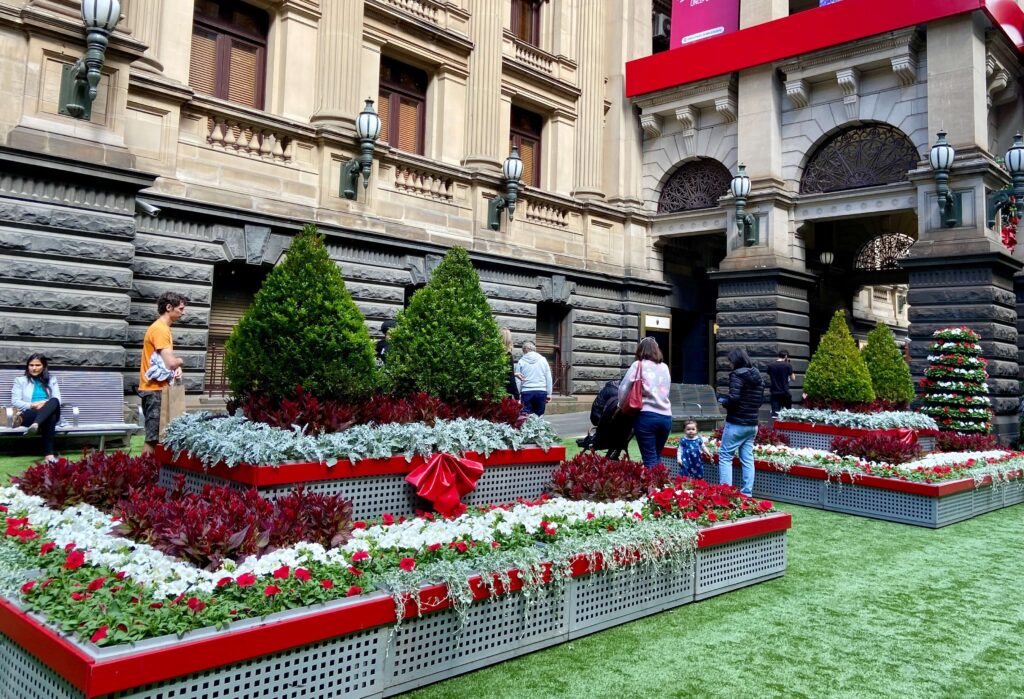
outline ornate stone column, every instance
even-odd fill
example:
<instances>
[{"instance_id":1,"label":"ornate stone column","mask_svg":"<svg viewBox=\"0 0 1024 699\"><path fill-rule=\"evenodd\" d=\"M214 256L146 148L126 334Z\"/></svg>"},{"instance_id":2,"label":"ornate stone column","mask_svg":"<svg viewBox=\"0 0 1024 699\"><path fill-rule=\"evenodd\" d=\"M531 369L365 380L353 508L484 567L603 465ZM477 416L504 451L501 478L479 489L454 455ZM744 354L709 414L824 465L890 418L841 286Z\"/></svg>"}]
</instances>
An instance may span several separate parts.
<instances>
[{"instance_id":1,"label":"ornate stone column","mask_svg":"<svg viewBox=\"0 0 1024 699\"><path fill-rule=\"evenodd\" d=\"M125 10L129 26L133 35L148 47L142 58L137 61L135 65L147 70L158 72L163 72L163 65L161 61L161 28L163 24L163 0L130 0Z\"/></svg>"},{"instance_id":2,"label":"ornate stone column","mask_svg":"<svg viewBox=\"0 0 1024 699\"><path fill-rule=\"evenodd\" d=\"M316 76L316 105L310 122L354 125L355 117L361 108L364 95L359 94L360 80L359 66L362 55L363 17L363 2L322 2L317 42L318 52ZM369 96L375 99L375 94Z\"/></svg>"},{"instance_id":3,"label":"ornate stone column","mask_svg":"<svg viewBox=\"0 0 1024 699\"><path fill-rule=\"evenodd\" d=\"M474 48L469 58L469 71L466 94L467 108L467 130L465 166L474 168L498 170L506 154L509 133L500 132L501 116L501 94L503 19L507 11L507 4L499 2L484 2L474 4L469 23L470 37L474 43Z\"/></svg>"},{"instance_id":4,"label":"ornate stone column","mask_svg":"<svg viewBox=\"0 0 1024 699\"><path fill-rule=\"evenodd\" d=\"M578 116L575 128L574 196L585 199L602 198L602 153L604 110L603 32L603 14L597 7L583 7L577 17L578 82L582 93L577 103Z\"/></svg>"}]
</instances>

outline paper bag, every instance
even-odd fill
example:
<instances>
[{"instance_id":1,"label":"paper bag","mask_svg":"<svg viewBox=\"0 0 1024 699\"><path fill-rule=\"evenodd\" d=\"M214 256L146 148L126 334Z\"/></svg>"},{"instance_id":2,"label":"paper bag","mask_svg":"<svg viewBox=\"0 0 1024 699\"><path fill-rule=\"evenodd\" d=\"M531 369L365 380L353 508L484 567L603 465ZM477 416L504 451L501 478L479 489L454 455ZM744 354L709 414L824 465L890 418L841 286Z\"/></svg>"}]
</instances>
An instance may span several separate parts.
<instances>
[{"instance_id":1,"label":"paper bag","mask_svg":"<svg viewBox=\"0 0 1024 699\"><path fill-rule=\"evenodd\" d=\"M167 424L177 417L185 413L185 387L183 383L178 382L172 383L161 389L160 416L160 423L159 436L162 441Z\"/></svg>"}]
</instances>

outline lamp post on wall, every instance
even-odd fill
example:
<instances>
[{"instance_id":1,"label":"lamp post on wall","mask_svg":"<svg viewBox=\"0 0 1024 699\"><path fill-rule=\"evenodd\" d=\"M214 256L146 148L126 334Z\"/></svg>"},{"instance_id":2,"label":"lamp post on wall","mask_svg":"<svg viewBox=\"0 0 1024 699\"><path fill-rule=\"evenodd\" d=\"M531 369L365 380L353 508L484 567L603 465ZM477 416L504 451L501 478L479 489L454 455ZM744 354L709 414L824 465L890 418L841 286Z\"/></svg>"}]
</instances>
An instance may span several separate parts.
<instances>
[{"instance_id":1,"label":"lamp post on wall","mask_svg":"<svg viewBox=\"0 0 1024 699\"><path fill-rule=\"evenodd\" d=\"M374 99L367 98L363 109L357 117L355 125L360 147L360 154L345 164L342 169L341 184L341 194L344 198L352 200L357 199L358 185L360 174L362 175L364 190L368 188L372 167L374 146L381 132L381 120L373 107Z\"/></svg>"},{"instance_id":2,"label":"lamp post on wall","mask_svg":"<svg viewBox=\"0 0 1024 699\"><path fill-rule=\"evenodd\" d=\"M507 210L508 220L513 220L519 186L523 172L523 163L519 155L517 147L513 147L512 151L502 164L502 171L505 187L505 194L496 196L490 200L488 208L488 226L493 230L500 230L500 213L502 209Z\"/></svg>"},{"instance_id":3,"label":"lamp post on wall","mask_svg":"<svg viewBox=\"0 0 1024 699\"><path fill-rule=\"evenodd\" d=\"M1005 189L993 193L990 197L988 203L988 227L995 227L997 213L1011 204L1011 196L1014 204L1019 207L1024 201L1024 143L1021 132L1017 132L1013 143L1004 156L1003 164L1010 175L1012 184L1009 190Z\"/></svg>"},{"instance_id":4,"label":"lamp post on wall","mask_svg":"<svg viewBox=\"0 0 1024 699\"><path fill-rule=\"evenodd\" d=\"M737 173L732 179L730 185L731 192L735 198L737 228L742 238L744 246L748 247L757 244L757 222L755 216L745 213L746 200L751 190L751 182L749 176L745 172L745 164L739 164Z\"/></svg>"},{"instance_id":5,"label":"lamp post on wall","mask_svg":"<svg viewBox=\"0 0 1024 699\"><path fill-rule=\"evenodd\" d=\"M121 8L119 0L82 0L81 13L83 22L86 28L86 54L73 64L63 66L59 102L59 113L81 119L89 119L91 115L91 106L97 95L105 53L109 40L109 36L120 19Z\"/></svg>"},{"instance_id":6,"label":"lamp post on wall","mask_svg":"<svg viewBox=\"0 0 1024 699\"><path fill-rule=\"evenodd\" d=\"M949 188L949 175L955 156L955 150L946 140L946 131L940 131L937 135L937 141L931 148L929 156L929 162L935 174L937 199L942 223L945 227L954 227L958 224L955 208L955 198Z\"/></svg>"}]
</instances>

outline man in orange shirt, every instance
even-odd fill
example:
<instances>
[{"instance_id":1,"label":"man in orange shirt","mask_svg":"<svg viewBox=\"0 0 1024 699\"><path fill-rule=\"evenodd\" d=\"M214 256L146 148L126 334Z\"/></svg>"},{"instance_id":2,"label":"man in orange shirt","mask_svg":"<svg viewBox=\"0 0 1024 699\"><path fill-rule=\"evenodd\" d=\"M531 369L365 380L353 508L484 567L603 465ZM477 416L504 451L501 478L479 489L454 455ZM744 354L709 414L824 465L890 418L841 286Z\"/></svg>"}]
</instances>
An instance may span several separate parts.
<instances>
[{"instance_id":1,"label":"man in orange shirt","mask_svg":"<svg viewBox=\"0 0 1024 699\"><path fill-rule=\"evenodd\" d=\"M171 379L181 379L183 360L174 355L171 331L171 326L183 316L186 305L186 298L174 292L164 292L157 301L158 318L149 326L145 335L141 360L139 389L145 422L145 443L143 447L143 455L152 454L159 440L161 401L161 389L169 384ZM155 353L172 376L163 380L146 377L154 360Z\"/></svg>"}]
</instances>

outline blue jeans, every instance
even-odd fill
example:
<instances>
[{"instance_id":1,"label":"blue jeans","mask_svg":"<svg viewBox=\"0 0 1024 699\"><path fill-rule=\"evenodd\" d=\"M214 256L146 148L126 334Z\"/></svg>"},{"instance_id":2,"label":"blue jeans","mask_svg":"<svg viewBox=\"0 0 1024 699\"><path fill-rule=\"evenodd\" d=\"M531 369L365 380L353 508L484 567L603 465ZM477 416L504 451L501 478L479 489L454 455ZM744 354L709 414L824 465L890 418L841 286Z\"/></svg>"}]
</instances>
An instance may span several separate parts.
<instances>
[{"instance_id":1,"label":"blue jeans","mask_svg":"<svg viewBox=\"0 0 1024 699\"><path fill-rule=\"evenodd\" d=\"M742 472L742 485L739 492L751 497L754 483L755 471L753 453L754 440L757 432L757 425L748 426L736 425L726 422L723 433L721 446L718 457L719 471L719 483L732 485L732 469L733 457L738 449Z\"/></svg>"},{"instance_id":2,"label":"blue jeans","mask_svg":"<svg viewBox=\"0 0 1024 699\"><path fill-rule=\"evenodd\" d=\"M528 414L544 415L548 395L546 391L522 391L520 399L523 407L523 411Z\"/></svg>"},{"instance_id":3,"label":"blue jeans","mask_svg":"<svg viewBox=\"0 0 1024 699\"><path fill-rule=\"evenodd\" d=\"M662 463L661 453L665 446L672 426L672 417L649 411L641 411L636 417L633 427L634 432L644 466L649 468Z\"/></svg>"}]
</instances>

